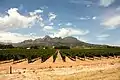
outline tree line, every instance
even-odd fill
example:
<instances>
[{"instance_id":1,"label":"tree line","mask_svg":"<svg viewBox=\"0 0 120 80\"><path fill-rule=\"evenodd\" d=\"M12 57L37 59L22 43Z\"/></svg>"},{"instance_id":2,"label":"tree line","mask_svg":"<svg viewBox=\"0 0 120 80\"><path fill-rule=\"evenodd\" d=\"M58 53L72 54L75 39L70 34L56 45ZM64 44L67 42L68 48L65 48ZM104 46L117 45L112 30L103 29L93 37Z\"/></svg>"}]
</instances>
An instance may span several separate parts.
<instances>
[{"instance_id":1,"label":"tree line","mask_svg":"<svg viewBox=\"0 0 120 80\"><path fill-rule=\"evenodd\" d=\"M2 44L0 44L0 49L6 49L10 48L8 49L14 48L14 46L10 44L6 45Z\"/></svg>"}]
</instances>

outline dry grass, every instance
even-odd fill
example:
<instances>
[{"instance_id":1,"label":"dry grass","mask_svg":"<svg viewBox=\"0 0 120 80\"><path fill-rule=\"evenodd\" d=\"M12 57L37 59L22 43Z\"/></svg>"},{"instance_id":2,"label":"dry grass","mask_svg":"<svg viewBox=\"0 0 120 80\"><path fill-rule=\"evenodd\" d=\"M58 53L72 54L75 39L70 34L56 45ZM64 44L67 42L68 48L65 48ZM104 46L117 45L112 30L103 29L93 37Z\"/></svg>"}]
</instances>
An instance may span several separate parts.
<instances>
[{"instance_id":1,"label":"dry grass","mask_svg":"<svg viewBox=\"0 0 120 80\"><path fill-rule=\"evenodd\" d=\"M120 80L120 68L116 68L118 69L114 69L102 70L94 71L79 73L75 74L70 76L64 77L64 80Z\"/></svg>"}]
</instances>

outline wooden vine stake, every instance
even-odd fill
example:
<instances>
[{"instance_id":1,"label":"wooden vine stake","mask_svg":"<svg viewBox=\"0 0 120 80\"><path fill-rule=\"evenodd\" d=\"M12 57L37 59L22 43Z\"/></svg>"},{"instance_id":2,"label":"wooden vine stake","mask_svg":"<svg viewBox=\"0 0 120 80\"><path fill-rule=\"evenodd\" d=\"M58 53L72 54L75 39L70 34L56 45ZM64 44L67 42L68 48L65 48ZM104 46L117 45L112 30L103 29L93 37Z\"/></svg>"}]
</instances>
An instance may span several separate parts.
<instances>
[{"instance_id":1,"label":"wooden vine stake","mask_svg":"<svg viewBox=\"0 0 120 80\"><path fill-rule=\"evenodd\" d=\"M85 53L84 52L84 62L86 59Z\"/></svg>"},{"instance_id":2,"label":"wooden vine stake","mask_svg":"<svg viewBox=\"0 0 120 80\"><path fill-rule=\"evenodd\" d=\"M10 74L12 74L12 66L10 66Z\"/></svg>"}]
</instances>

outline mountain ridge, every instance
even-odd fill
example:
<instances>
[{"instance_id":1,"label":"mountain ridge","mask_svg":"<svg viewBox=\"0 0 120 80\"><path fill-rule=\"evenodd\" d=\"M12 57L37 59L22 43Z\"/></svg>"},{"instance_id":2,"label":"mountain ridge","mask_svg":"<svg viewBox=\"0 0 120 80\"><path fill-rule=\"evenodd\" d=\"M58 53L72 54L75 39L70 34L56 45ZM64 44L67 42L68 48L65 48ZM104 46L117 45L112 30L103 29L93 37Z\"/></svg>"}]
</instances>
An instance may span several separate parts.
<instances>
[{"instance_id":1,"label":"mountain ridge","mask_svg":"<svg viewBox=\"0 0 120 80\"><path fill-rule=\"evenodd\" d=\"M78 40L77 38L70 36L62 38L60 37L55 37L53 38L47 35L46 36L42 38L38 38L34 40L31 39L22 41L23 42L13 43L8 43L0 42L1 45L13 45L15 47L28 47L35 46L42 47L49 46L47 47L60 46L67 46L71 47L86 48L113 48L118 47L120 46L115 46L105 45L97 44L93 44Z\"/></svg>"},{"instance_id":2,"label":"mountain ridge","mask_svg":"<svg viewBox=\"0 0 120 80\"><path fill-rule=\"evenodd\" d=\"M104 45L92 44L81 41L74 37L70 36L62 38L61 37L57 37L51 38L50 36L46 35L45 37L36 39L35 40L29 39L31 40L25 40L21 42L17 43L13 43L13 46L18 47L23 47L38 46L62 46L77 47L91 47L89 48L94 47L105 47L109 45Z\"/></svg>"}]
</instances>

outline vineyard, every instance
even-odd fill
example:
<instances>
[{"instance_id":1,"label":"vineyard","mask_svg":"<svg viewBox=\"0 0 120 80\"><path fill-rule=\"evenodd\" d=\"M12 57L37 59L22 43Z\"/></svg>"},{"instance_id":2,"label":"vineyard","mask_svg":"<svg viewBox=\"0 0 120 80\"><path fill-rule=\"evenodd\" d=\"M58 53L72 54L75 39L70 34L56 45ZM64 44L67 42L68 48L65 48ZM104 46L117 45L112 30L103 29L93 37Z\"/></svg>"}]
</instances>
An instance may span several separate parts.
<instances>
[{"instance_id":1,"label":"vineyard","mask_svg":"<svg viewBox=\"0 0 120 80\"><path fill-rule=\"evenodd\" d=\"M30 50L24 49L8 49L4 50L0 50L0 61L5 61L13 59L14 61L24 59L28 59L28 62L31 62L32 59L40 57L42 60L43 61L44 61L53 55L53 58L57 57L56 56L56 50L54 49L28 49ZM63 57L67 56L72 59L76 57L76 56L80 58L85 58L87 57L95 59L93 58L95 57L99 57L97 58L105 57L109 58L110 57L119 57L120 55L120 49L112 49L106 48L108 49L61 49L60 52L62 57L65 58Z\"/></svg>"},{"instance_id":2,"label":"vineyard","mask_svg":"<svg viewBox=\"0 0 120 80\"><path fill-rule=\"evenodd\" d=\"M83 58L88 57L92 58L97 57L108 57L106 58L112 57L116 57L120 56L120 49L72 49L68 50L61 50L61 53L67 56L74 58L76 56Z\"/></svg>"},{"instance_id":3,"label":"vineyard","mask_svg":"<svg viewBox=\"0 0 120 80\"><path fill-rule=\"evenodd\" d=\"M47 59L55 53L55 50L53 49L29 49L31 50L23 49L17 49L19 50L15 49L8 49L6 50L0 50L0 61L10 60L13 59L14 61L24 59L28 59L28 62L31 62L32 59L40 57L40 59L41 57L43 61Z\"/></svg>"}]
</instances>

